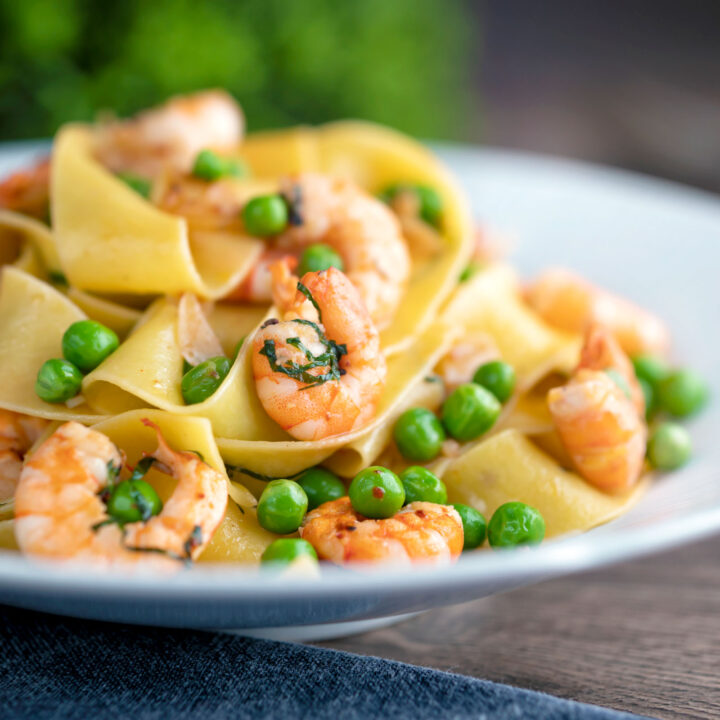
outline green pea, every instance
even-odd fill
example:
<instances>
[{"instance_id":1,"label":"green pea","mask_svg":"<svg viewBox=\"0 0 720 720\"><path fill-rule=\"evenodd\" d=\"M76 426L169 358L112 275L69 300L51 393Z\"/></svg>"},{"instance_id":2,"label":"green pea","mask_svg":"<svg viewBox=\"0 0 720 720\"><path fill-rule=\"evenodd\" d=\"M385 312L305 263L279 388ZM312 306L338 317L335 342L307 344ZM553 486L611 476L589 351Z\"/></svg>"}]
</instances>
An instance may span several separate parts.
<instances>
[{"instance_id":1,"label":"green pea","mask_svg":"<svg viewBox=\"0 0 720 720\"><path fill-rule=\"evenodd\" d=\"M473 377L473 382L483 387L491 392L501 403L505 403L511 396L515 387L516 375L513 367L507 363L499 360L489 362L484 364L478 368Z\"/></svg>"},{"instance_id":2,"label":"green pea","mask_svg":"<svg viewBox=\"0 0 720 720\"><path fill-rule=\"evenodd\" d=\"M315 467L307 470L298 477L296 481L304 490L308 498L308 509L312 510L326 502L332 501L345 496L347 492L344 484L335 474L321 467Z\"/></svg>"},{"instance_id":3,"label":"green pea","mask_svg":"<svg viewBox=\"0 0 720 720\"><path fill-rule=\"evenodd\" d=\"M119 339L115 332L100 323L90 320L83 320L71 324L65 332L62 339L62 349L64 357L84 373L92 371L106 359L110 354L116 350L119 344Z\"/></svg>"},{"instance_id":4,"label":"green pea","mask_svg":"<svg viewBox=\"0 0 720 720\"><path fill-rule=\"evenodd\" d=\"M429 224L439 227L443 209L443 203L442 199L436 190L430 187L421 185L416 185L414 189L418 195L420 202L420 214L423 220Z\"/></svg>"},{"instance_id":5,"label":"green pea","mask_svg":"<svg viewBox=\"0 0 720 720\"><path fill-rule=\"evenodd\" d=\"M147 199L150 195L152 187L151 181L141 176L131 173L125 172L116 173L116 177L123 182L133 190L143 197Z\"/></svg>"},{"instance_id":6,"label":"green pea","mask_svg":"<svg viewBox=\"0 0 720 720\"><path fill-rule=\"evenodd\" d=\"M242 212L242 218L247 232L253 235L262 237L276 234L280 232L288 225L288 211L286 203L280 195L275 194L255 197L246 204Z\"/></svg>"},{"instance_id":7,"label":"green pea","mask_svg":"<svg viewBox=\"0 0 720 720\"><path fill-rule=\"evenodd\" d=\"M686 464L690 459L692 451L692 446L689 433L677 423L666 422L659 425L653 430L648 443L648 458L653 467L663 470L674 470Z\"/></svg>"},{"instance_id":8,"label":"green pea","mask_svg":"<svg viewBox=\"0 0 720 720\"><path fill-rule=\"evenodd\" d=\"M162 503L155 489L144 479L122 481L115 486L107 503L107 512L113 519L122 524L146 521L161 511Z\"/></svg>"},{"instance_id":9,"label":"green pea","mask_svg":"<svg viewBox=\"0 0 720 720\"><path fill-rule=\"evenodd\" d=\"M47 361L42 365L37 375L35 386L35 392L41 400L51 403L63 403L77 395L80 391L83 376L76 366L65 360L55 358Z\"/></svg>"},{"instance_id":10,"label":"green pea","mask_svg":"<svg viewBox=\"0 0 720 720\"><path fill-rule=\"evenodd\" d=\"M233 158L224 158L209 149L204 149L197 154L192 171L194 176L210 182L218 180L224 177L243 177L248 175L248 168L240 161Z\"/></svg>"},{"instance_id":11,"label":"green pea","mask_svg":"<svg viewBox=\"0 0 720 720\"><path fill-rule=\"evenodd\" d=\"M609 368L604 371L622 391L628 399L632 399L630 387L626 379L619 371L614 368Z\"/></svg>"},{"instance_id":12,"label":"green pea","mask_svg":"<svg viewBox=\"0 0 720 720\"><path fill-rule=\"evenodd\" d=\"M670 369L667 363L659 357L647 354L642 354L633 357L632 361L635 372L638 379L644 380L654 388L670 374Z\"/></svg>"},{"instance_id":13,"label":"green pea","mask_svg":"<svg viewBox=\"0 0 720 720\"><path fill-rule=\"evenodd\" d=\"M683 417L691 415L699 411L707 402L709 395L709 389L703 378L693 370L681 369L672 372L658 384L658 400L661 408L678 417Z\"/></svg>"},{"instance_id":14,"label":"green pea","mask_svg":"<svg viewBox=\"0 0 720 720\"><path fill-rule=\"evenodd\" d=\"M402 507L405 500L405 491L402 483L396 474L387 468L376 466L370 466L357 474L350 484L348 493L353 508L360 514L369 518L385 518L392 517Z\"/></svg>"},{"instance_id":15,"label":"green pea","mask_svg":"<svg viewBox=\"0 0 720 720\"><path fill-rule=\"evenodd\" d=\"M442 420L446 429L451 436L460 441L466 441L471 440L481 435L492 427L501 412L502 406L496 397L489 391L473 382L458 386L445 401L442 411Z\"/></svg>"},{"instance_id":16,"label":"green pea","mask_svg":"<svg viewBox=\"0 0 720 720\"><path fill-rule=\"evenodd\" d=\"M539 511L521 502L508 502L497 508L488 525L488 541L493 548L509 547L523 545L536 545L542 542L545 534L545 522Z\"/></svg>"},{"instance_id":17,"label":"green pea","mask_svg":"<svg viewBox=\"0 0 720 720\"><path fill-rule=\"evenodd\" d=\"M231 363L227 358L220 356L205 361L189 369L184 375L181 382L181 390L184 400L187 405L200 403L212 396L222 383L229 371Z\"/></svg>"},{"instance_id":18,"label":"green pea","mask_svg":"<svg viewBox=\"0 0 720 720\"><path fill-rule=\"evenodd\" d=\"M464 536L464 541L463 550L472 550L482 545L485 540L487 528L487 522L484 516L477 510L469 506L457 503L459 504L453 504L453 508L458 512L462 521Z\"/></svg>"},{"instance_id":19,"label":"green pea","mask_svg":"<svg viewBox=\"0 0 720 720\"><path fill-rule=\"evenodd\" d=\"M283 479L269 481L260 497L257 508L257 515L259 524L268 531L282 535L294 532L298 529L302 522L308 507L308 498L302 487L294 481Z\"/></svg>"},{"instance_id":20,"label":"green pea","mask_svg":"<svg viewBox=\"0 0 720 720\"><path fill-rule=\"evenodd\" d=\"M302 278L305 273L310 272L319 272L334 267L342 271L344 267L342 259L338 253L330 246L323 244L314 244L305 249L300 258L298 269L298 276Z\"/></svg>"},{"instance_id":21,"label":"green pea","mask_svg":"<svg viewBox=\"0 0 720 720\"><path fill-rule=\"evenodd\" d=\"M442 504L447 504L447 490L443 481L430 471L422 466L411 466L403 471L400 475L400 479L403 485L405 493L405 505L414 502L428 502Z\"/></svg>"},{"instance_id":22,"label":"green pea","mask_svg":"<svg viewBox=\"0 0 720 720\"><path fill-rule=\"evenodd\" d=\"M211 150L205 149L197 154L192 171L193 175L201 179L208 181L214 181L219 179L225 175L226 171L226 161Z\"/></svg>"},{"instance_id":23,"label":"green pea","mask_svg":"<svg viewBox=\"0 0 720 720\"><path fill-rule=\"evenodd\" d=\"M318 560L316 552L313 546L305 540L294 538L279 538L270 544L263 553L261 557L262 564L287 565L302 557L307 557L317 562Z\"/></svg>"},{"instance_id":24,"label":"green pea","mask_svg":"<svg viewBox=\"0 0 720 720\"><path fill-rule=\"evenodd\" d=\"M407 459L418 462L424 462L434 459L439 453L442 445L446 438L445 432L438 418L430 411L424 408L413 408L404 412L397 421L394 428L394 439L402 455Z\"/></svg>"},{"instance_id":25,"label":"green pea","mask_svg":"<svg viewBox=\"0 0 720 720\"><path fill-rule=\"evenodd\" d=\"M639 384L643 394L646 408L645 413L646 419L650 419L656 410L656 392L653 385L643 378L638 378L638 384Z\"/></svg>"},{"instance_id":26,"label":"green pea","mask_svg":"<svg viewBox=\"0 0 720 720\"><path fill-rule=\"evenodd\" d=\"M416 194L419 204L419 212L422 219L429 224L439 227L443 210L443 202L441 197L435 189L426 185L406 183L398 183L388 187L379 194L379 197L386 202L390 202L399 194L403 192L412 192Z\"/></svg>"}]
</instances>

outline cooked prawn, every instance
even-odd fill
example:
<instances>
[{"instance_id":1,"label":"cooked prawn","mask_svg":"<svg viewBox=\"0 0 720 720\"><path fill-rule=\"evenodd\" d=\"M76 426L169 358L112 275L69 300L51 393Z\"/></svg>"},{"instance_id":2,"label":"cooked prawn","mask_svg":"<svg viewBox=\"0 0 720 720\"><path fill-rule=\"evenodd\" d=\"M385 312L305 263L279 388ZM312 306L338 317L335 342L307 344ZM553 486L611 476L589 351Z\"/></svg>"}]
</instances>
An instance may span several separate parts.
<instances>
[{"instance_id":1,"label":"cooked prawn","mask_svg":"<svg viewBox=\"0 0 720 720\"><path fill-rule=\"evenodd\" d=\"M344 274L333 267L325 271L306 273L301 280L312 302L299 289L296 277L294 298L283 314L283 321L268 320L253 338L252 363L258 396L268 415L294 437L300 440L316 440L348 432L363 426L373 418L386 380L386 364L380 348L379 335L357 291Z\"/></svg>"},{"instance_id":2,"label":"cooked prawn","mask_svg":"<svg viewBox=\"0 0 720 720\"><path fill-rule=\"evenodd\" d=\"M114 121L100 125L96 131L96 155L104 165L114 172L132 172L152 179L167 168L186 172L191 170L196 156L202 150L208 148L221 151L232 151L242 139L244 124L242 112L231 96L219 89L171 98L161 106L144 111L130 119Z\"/></svg>"},{"instance_id":3,"label":"cooked prawn","mask_svg":"<svg viewBox=\"0 0 720 720\"><path fill-rule=\"evenodd\" d=\"M302 538L311 543L321 559L326 559L338 564L390 562L400 564L421 562L445 564L456 560L462 551L464 539L462 522L456 510L451 506L425 502L414 502L404 507L391 518L377 520L365 518L354 510L348 497L324 503L307 515L299 531Z\"/></svg>"},{"instance_id":4,"label":"cooked prawn","mask_svg":"<svg viewBox=\"0 0 720 720\"><path fill-rule=\"evenodd\" d=\"M278 248L297 250L316 243L324 243L333 248L342 258L346 275L358 291L376 327L382 329L390 323L403 295L410 273L410 256L397 219L383 202L373 197L349 181L314 173L306 173L281 181L281 189L291 208L291 222L289 228L277 238Z\"/></svg>"},{"instance_id":5,"label":"cooked prawn","mask_svg":"<svg viewBox=\"0 0 720 720\"><path fill-rule=\"evenodd\" d=\"M640 416L644 416L645 410L645 398L634 371L632 364L613 335L608 329L598 325L593 325L587 331L581 353L578 369L586 369L607 371L611 369L617 371L624 380L630 393L630 397Z\"/></svg>"},{"instance_id":6,"label":"cooked prawn","mask_svg":"<svg viewBox=\"0 0 720 720\"><path fill-rule=\"evenodd\" d=\"M49 206L49 177L50 163L48 158L44 158L33 166L17 171L0 182L0 208L17 212L43 220L47 218Z\"/></svg>"},{"instance_id":7,"label":"cooked prawn","mask_svg":"<svg viewBox=\"0 0 720 720\"><path fill-rule=\"evenodd\" d=\"M31 555L58 559L91 561L106 567L138 565L156 567L176 567L179 561L195 558L207 544L223 518L227 501L227 485L223 476L200 460L194 453L174 451L168 446L158 428L146 420L157 431L158 447L153 456L159 469L170 472L178 478L178 485L160 513L147 521L120 526L110 523L101 492L115 481L122 466L123 458L110 439L101 433L73 421L63 424L37 449L25 464L15 496L15 533L20 550Z\"/></svg>"},{"instance_id":8,"label":"cooked prawn","mask_svg":"<svg viewBox=\"0 0 720 720\"><path fill-rule=\"evenodd\" d=\"M476 370L483 364L500 358L500 353L492 336L483 332L468 332L454 343L436 367L436 371L443 380L448 391L452 391L460 385L471 381Z\"/></svg>"},{"instance_id":9,"label":"cooked prawn","mask_svg":"<svg viewBox=\"0 0 720 720\"><path fill-rule=\"evenodd\" d=\"M644 420L644 400L627 358L609 333L601 328L594 328L588 334L578 367L568 383L548 391L548 406L562 443L581 476L597 487L608 492L622 492L632 487L642 472L646 447L647 429ZM610 368L617 370L628 382L632 398L604 371Z\"/></svg>"},{"instance_id":10,"label":"cooked prawn","mask_svg":"<svg viewBox=\"0 0 720 720\"><path fill-rule=\"evenodd\" d=\"M293 257L297 260L296 256L286 249L269 247L262 252L258 260L244 279L225 299L229 300L256 303L270 303L273 296L273 289L272 266L284 258Z\"/></svg>"},{"instance_id":11,"label":"cooked prawn","mask_svg":"<svg viewBox=\"0 0 720 720\"><path fill-rule=\"evenodd\" d=\"M565 269L558 268L545 271L528 288L526 298L535 311L548 323L565 331L582 333L594 322L610 329L626 353L633 355L646 352L661 353L666 352L669 346L669 333L663 322L656 316L626 300L594 286L579 276Z\"/></svg>"},{"instance_id":12,"label":"cooked prawn","mask_svg":"<svg viewBox=\"0 0 720 720\"><path fill-rule=\"evenodd\" d=\"M21 473L23 460L26 453L41 435L49 423L46 419L38 418L7 410L0 409L0 503L10 500L13 496Z\"/></svg>"}]
</instances>

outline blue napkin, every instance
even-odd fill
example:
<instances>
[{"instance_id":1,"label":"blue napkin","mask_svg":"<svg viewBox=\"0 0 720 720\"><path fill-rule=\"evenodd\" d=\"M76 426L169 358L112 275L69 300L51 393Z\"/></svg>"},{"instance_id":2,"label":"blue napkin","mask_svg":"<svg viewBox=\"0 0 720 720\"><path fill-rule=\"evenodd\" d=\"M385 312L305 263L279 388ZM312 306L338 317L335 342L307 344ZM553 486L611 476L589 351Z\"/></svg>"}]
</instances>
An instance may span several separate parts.
<instances>
[{"instance_id":1,"label":"blue napkin","mask_svg":"<svg viewBox=\"0 0 720 720\"><path fill-rule=\"evenodd\" d=\"M294 718L365 720L372 718L477 718L483 720L619 720L638 717L490 682L386 660L294 644L244 638L226 634L125 626L73 620L0 607L0 715L4 720L60 718L90 720L109 718L155 719Z\"/></svg>"}]
</instances>

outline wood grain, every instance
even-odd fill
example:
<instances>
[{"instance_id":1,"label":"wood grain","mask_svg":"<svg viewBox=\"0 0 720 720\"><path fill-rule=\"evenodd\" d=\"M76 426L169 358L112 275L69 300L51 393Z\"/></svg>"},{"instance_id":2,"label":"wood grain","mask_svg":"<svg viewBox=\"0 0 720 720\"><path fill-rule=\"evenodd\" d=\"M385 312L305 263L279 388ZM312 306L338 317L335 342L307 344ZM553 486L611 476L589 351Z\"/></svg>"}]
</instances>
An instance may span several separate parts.
<instances>
[{"instance_id":1,"label":"wood grain","mask_svg":"<svg viewBox=\"0 0 720 720\"><path fill-rule=\"evenodd\" d=\"M394 627L351 638L319 643L326 647L385 657L539 690L567 698L663 718L720 718L720 538L669 553L590 573L555 580L463 605L435 610Z\"/></svg>"}]
</instances>

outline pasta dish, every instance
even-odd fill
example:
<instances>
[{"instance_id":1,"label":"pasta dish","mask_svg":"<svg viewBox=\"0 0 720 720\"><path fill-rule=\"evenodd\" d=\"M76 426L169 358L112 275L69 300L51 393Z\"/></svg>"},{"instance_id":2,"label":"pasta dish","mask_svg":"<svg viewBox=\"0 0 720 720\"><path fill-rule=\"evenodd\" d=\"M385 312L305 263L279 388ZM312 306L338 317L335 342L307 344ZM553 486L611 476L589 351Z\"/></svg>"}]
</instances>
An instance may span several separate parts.
<instances>
[{"instance_id":1,"label":"pasta dish","mask_svg":"<svg viewBox=\"0 0 720 720\"><path fill-rule=\"evenodd\" d=\"M452 563L465 552L523 547L604 524L633 506L657 471L674 470L691 459L690 435L676 420L699 411L709 394L702 377L669 363L670 336L661 318L563 268L550 268L524 282L502 257L492 231L475 226L465 195L448 170L425 147L393 130L354 120L245 135L241 108L222 91L178 97L129 119L63 126L56 135L50 156L0 182L0 547L33 558L118 570L177 571L196 561L262 565L288 572L317 573L321 561L342 565Z\"/></svg>"}]
</instances>

